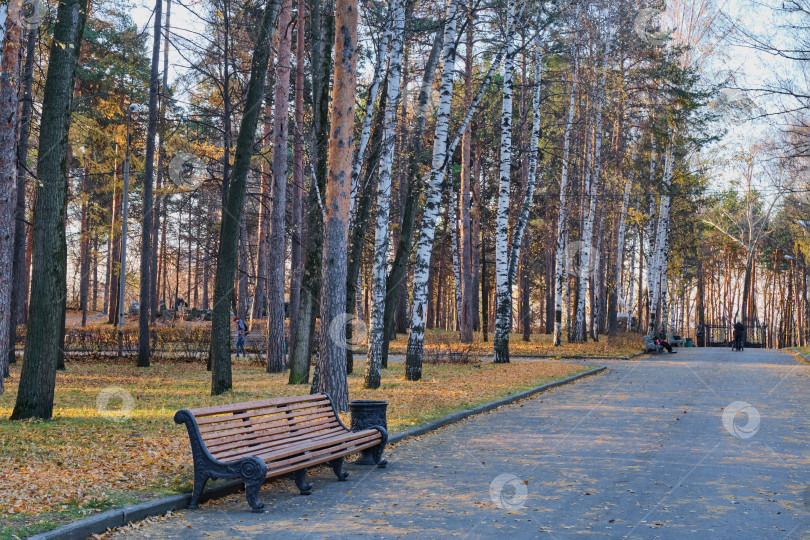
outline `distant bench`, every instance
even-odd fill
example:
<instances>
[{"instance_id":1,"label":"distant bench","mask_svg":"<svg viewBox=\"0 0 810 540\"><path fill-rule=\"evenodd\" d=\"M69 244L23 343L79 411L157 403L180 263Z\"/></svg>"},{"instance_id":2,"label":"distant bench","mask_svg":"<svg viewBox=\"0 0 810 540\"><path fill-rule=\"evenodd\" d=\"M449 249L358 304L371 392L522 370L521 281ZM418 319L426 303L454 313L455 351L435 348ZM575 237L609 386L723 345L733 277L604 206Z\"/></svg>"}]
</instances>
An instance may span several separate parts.
<instances>
[{"instance_id":1,"label":"distant bench","mask_svg":"<svg viewBox=\"0 0 810 540\"><path fill-rule=\"evenodd\" d=\"M644 335L643 338L645 345L645 352L659 352L663 349L662 345L655 343L653 336L648 335Z\"/></svg>"},{"instance_id":2,"label":"distant bench","mask_svg":"<svg viewBox=\"0 0 810 540\"><path fill-rule=\"evenodd\" d=\"M189 434L194 464L194 486L189 508L196 508L206 482L217 478L232 479L239 478L244 481L247 500L254 512L261 512L265 505L257 500L259 491L266 478L295 473L294 480L302 495L311 495L312 485L306 482L306 469L324 462L331 466L339 480L345 481L349 474L341 470L346 456L370 448L374 462L380 467L386 466L382 453L389 437L383 426L352 432L339 419L329 395L323 392L311 395L279 398L179 411L174 416L175 423L185 424Z\"/></svg>"}]
</instances>

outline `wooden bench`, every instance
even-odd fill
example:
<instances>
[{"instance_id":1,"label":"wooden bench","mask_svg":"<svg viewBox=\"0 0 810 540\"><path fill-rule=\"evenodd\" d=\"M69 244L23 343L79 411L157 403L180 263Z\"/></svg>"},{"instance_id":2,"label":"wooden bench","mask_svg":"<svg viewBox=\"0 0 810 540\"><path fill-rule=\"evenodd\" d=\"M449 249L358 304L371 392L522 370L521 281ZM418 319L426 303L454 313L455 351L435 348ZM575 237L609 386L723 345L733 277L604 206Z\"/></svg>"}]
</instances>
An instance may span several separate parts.
<instances>
[{"instance_id":1,"label":"wooden bench","mask_svg":"<svg viewBox=\"0 0 810 540\"><path fill-rule=\"evenodd\" d=\"M685 342L685 339L679 336L674 336L676 335L669 333L671 334L667 334L668 341L672 347L683 347Z\"/></svg>"},{"instance_id":2,"label":"wooden bench","mask_svg":"<svg viewBox=\"0 0 810 540\"><path fill-rule=\"evenodd\" d=\"M179 410L173 419L179 424L185 424L189 434L194 466L194 486L189 508L195 509L207 481L215 478L231 479L238 478L244 481L247 500L254 512L261 512L265 505L257 500L259 491L265 479L294 472L295 482L302 495L310 495L313 486L306 482L306 469L325 462L331 466L339 480L345 481L349 475L341 469L346 456L370 448L375 462L380 467L387 465L381 455L388 439L386 429L380 426L353 432L340 421L329 394L319 393L312 395L278 398L189 410Z\"/></svg>"},{"instance_id":3,"label":"wooden bench","mask_svg":"<svg viewBox=\"0 0 810 540\"><path fill-rule=\"evenodd\" d=\"M645 352L659 352L663 349L662 345L655 343L653 336L648 335L644 335L643 337L645 345Z\"/></svg>"}]
</instances>

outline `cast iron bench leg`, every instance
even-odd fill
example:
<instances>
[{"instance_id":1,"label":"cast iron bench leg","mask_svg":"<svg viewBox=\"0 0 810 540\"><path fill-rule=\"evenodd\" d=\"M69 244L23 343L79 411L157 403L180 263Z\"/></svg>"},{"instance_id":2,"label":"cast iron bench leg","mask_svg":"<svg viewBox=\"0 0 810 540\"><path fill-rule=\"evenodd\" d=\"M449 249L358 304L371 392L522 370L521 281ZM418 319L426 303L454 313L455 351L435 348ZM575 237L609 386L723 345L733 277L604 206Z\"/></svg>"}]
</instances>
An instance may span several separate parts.
<instances>
[{"instance_id":1,"label":"cast iron bench leg","mask_svg":"<svg viewBox=\"0 0 810 540\"><path fill-rule=\"evenodd\" d=\"M341 457L326 463L333 469L333 470L339 481L345 481L348 479L349 473L343 471L343 465L346 457Z\"/></svg>"},{"instance_id":2,"label":"cast iron bench leg","mask_svg":"<svg viewBox=\"0 0 810 540\"><path fill-rule=\"evenodd\" d=\"M294 478L296 485L300 491L300 495L311 495L312 491L312 484L306 482L306 475L307 469L300 469L294 473Z\"/></svg>"}]
</instances>

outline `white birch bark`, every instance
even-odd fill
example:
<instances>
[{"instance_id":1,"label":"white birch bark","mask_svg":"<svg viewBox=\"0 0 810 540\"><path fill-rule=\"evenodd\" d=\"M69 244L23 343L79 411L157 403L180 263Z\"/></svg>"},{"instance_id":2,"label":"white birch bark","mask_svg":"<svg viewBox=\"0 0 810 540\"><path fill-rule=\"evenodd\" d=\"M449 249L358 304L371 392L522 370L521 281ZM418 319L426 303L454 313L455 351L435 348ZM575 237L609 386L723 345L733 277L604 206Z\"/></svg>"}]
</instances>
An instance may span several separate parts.
<instances>
[{"instance_id":1,"label":"white birch bark","mask_svg":"<svg viewBox=\"0 0 810 540\"><path fill-rule=\"evenodd\" d=\"M350 215L354 214L355 199L359 190L358 184L366 150L370 137L374 107L384 64L385 64L388 51L388 44L391 33L391 20L390 16L386 18L385 29L377 53L368 100L366 104L364 117L358 149L354 159L351 180ZM401 62L396 62L401 75Z\"/></svg>"},{"instance_id":2,"label":"white birch bark","mask_svg":"<svg viewBox=\"0 0 810 540\"><path fill-rule=\"evenodd\" d=\"M514 281L522 243L522 237L528 222L531 204L533 199L536 182L538 160L540 128L541 128L540 117L541 82L542 70L542 56L538 45L534 60L535 64L534 78L535 82L532 101L533 112L530 144L527 186L523 204L515 226L509 262L508 282L510 290Z\"/></svg>"},{"instance_id":3,"label":"white birch bark","mask_svg":"<svg viewBox=\"0 0 810 540\"><path fill-rule=\"evenodd\" d=\"M388 265L390 205L393 163L396 137L397 113L399 107L405 22L405 9L404 0L398 0L393 7L392 40L383 136L377 192L377 205L375 231L375 240L370 313L371 315L365 382L365 387L376 389L380 384L384 333L384 315L386 298Z\"/></svg>"},{"instance_id":4,"label":"white birch bark","mask_svg":"<svg viewBox=\"0 0 810 540\"><path fill-rule=\"evenodd\" d=\"M656 318L658 311L658 297L661 291L661 272L667 256L669 222L671 202L669 192L673 171L673 165L672 147L674 135L670 128L665 154L664 168L662 185L663 189L660 199L659 214L655 237L652 265L648 267L648 286L650 290L650 317L648 329L648 334L652 336L655 332Z\"/></svg>"},{"instance_id":5,"label":"white birch bark","mask_svg":"<svg viewBox=\"0 0 810 540\"><path fill-rule=\"evenodd\" d=\"M411 323L406 362L406 380L417 380L421 379L423 345L425 326L428 275L430 259L435 232L436 218L438 213L444 176L449 132L450 108L452 100L456 49L455 41L460 8L460 0L450 0L445 25L443 45L443 64L434 140L432 164L429 182L426 187L426 197L422 219L423 225L416 247L416 257L414 265L413 290L413 297L411 313Z\"/></svg>"},{"instance_id":6,"label":"white birch bark","mask_svg":"<svg viewBox=\"0 0 810 540\"><path fill-rule=\"evenodd\" d=\"M515 47L512 32L515 3L514 0L508 1L505 31L505 38L507 42L507 50L503 68L503 92L501 122L500 168L499 192L496 223L495 255L496 271L496 315L493 345L495 363L509 363L509 335L511 323L511 292L508 279L508 251L512 140L513 84Z\"/></svg>"},{"instance_id":7,"label":"white birch bark","mask_svg":"<svg viewBox=\"0 0 810 540\"><path fill-rule=\"evenodd\" d=\"M602 127L602 111L608 59L610 54L610 32L607 33L600 85L598 91L596 105L596 120L594 140L593 171L586 172L585 189L585 196L589 202L583 225L582 242L580 253L579 282L578 298L574 331L574 341L585 341L587 332L586 317L586 301L589 284L593 277L590 271L594 221L596 209L596 202L599 185L601 166ZM595 306L591 306L592 311Z\"/></svg>"},{"instance_id":8,"label":"white birch bark","mask_svg":"<svg viewBox=\"0 0 810 540\"><path fill-rule=\"evenodd\" d=\"M618 299L622 300L622 271L624 263L624 249L626 230L626 219L629 203L629 199L632 186L632 175L626 180L622 202L617 239L616 268L615 267L616 293ZM632 271L632 261L631 263L631 273Z\"/></svg>"},{"instance_id":9,"label":"white birch bark","mask_svg":"<svg viewBox=\"0 0 810 540\"><path fill-rule=\"evenodd\" d=\"M627 331L631 329L632 318L635 277L635 270L636 250L638 237L634 236L630 251L631 253L630 270L629 275L627 299L625 304L628 324Z\"/></svg>"},{"instance_id":10,"label":"white birch bark","mask_svg":"<svg viewBox=\"0 0 810 540\"><path fill-rule=\"evenodd\" d=\"M456 209L458 206L458 201L455 190L451 184L451 197L448 216L451 231L452 257L455 287L455 300L456 308L455 327L458 331L460 327L461 301L462 301L459 256L458 231L459 224L458 222ZM448 165L448 172L445 174L449 175L449 162Z\"/></svg>"},{"instance_id":11,"label":"white birch bark","mask_svg":"<svg viewBox=\"0 0 810 540\"><path fill-rule=\"evenodd\" d=\"M575 112L575 99L578 83L579 54L577 49L575 56L575 62L574 77L571 88L568 115L564 130L564 142L560 189L560 201L558 221L556 256L555 283L555 323L554 346L562 346L563 305L566 299L568 270L566 226L567 214L567 205L566 196L568 180L570 145L570 134Z\"/></svg>"}]
</instances>

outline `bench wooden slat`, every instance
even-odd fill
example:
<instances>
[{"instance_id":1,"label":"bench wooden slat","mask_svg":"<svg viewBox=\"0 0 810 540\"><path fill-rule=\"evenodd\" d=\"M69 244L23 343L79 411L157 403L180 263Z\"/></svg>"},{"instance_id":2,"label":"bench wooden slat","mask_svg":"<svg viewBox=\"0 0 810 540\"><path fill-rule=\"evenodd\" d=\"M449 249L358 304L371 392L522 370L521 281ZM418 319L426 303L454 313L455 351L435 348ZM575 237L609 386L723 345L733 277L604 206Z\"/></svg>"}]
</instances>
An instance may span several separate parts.
<instances>
[{"instance_id":1,"label":"bench wooden slat","mask_svg":"<svg viewBox=\"0 0 810 540\"><path fill-rule=\"evenodd\" d=\"M345 442L338 446L327 447L315 452L295 456L279 461L272 462L272 467L268 465L268 476L275 476L301 468L302 465L311 466L329 461L337 455L345 455L347 450L351 453L358 452L364 449L372 447L379 443L379 440L372 437L367 437L363 439Z\"/></svg>"},{"instance_id":2,"label":"bench wooden slat","mask_svg":"<svg viewBox=\"0 0 810 540\"><path fill-rule=\"evenodd\" d=\"M345 434L337 437L303 442L279 449L266 452L256 453L255 455L267 462L269 468L271 460L273 461L303 452L311 452L331 445L364 437L380 437L379 432L366 430L357 432L348 432Z\"/></svg>"},{"instance_id":3,"label":"bench wooden slat","mask_svg":"<svg viewBox=\"0 0 810 540\"><path fill-rule=\"evenodd\" d=\"M219 414L225 414L237 411L242 411L278 405L286 405L296 403L302 403L310 401L323 400L329 401L328 395L321 393L302 396L295 396L276 398L233 404L221 405L190 410L199 424L202 417Z\"/></svg>"},{"instance_id":4,"label":"bench wooden slat","mask_svg":"<svg viewBox=\"0 0 810 540\"><path fill-rule=\"evenodd\" d=\"M325 430L335 429L344 430L335 420L324 419L316 423L306 425L300 429L292 430L282 428L271 430L258 430L254 432L241 434L234 436L205 440L210 451L219 450L227 446L238 445L245 446L256 444L256 441L261 441L277 439Z\"/></svg>"},{"instance_id":5,"label":"bench wooden slat","mask_svg":"<svg viewBox=\"0 0 810 540\"><path fill-rule=\"evenodd\" d=\"M257 451L294 442L326 437L332 434L345 432L342 427L336 426L326 430L320 429L307 432L295 437L259 437L246 442L236 442L215 447L208 446L211 453L219 460L221 457L237 453L233 451L240 451L249 455L254 455Z\"/></svg>"},{"instance_id":6,"label":"bench wooden slat","mask_svg":"<svg viewBox=\"0 0 810 540\"><path fill-rule=\"evenodd\" d=\"M237 428L241 428L247 425L258 425L274 423L285 424L299 423L308 419L313 420L324 418L335 417L330 406L317 409L308 408L298 411L290 411L284 414L268 416L251 416L245 417L238 421L212 425L207 425L200 428L200 432L205 436L209 433L214 433Z\"/></svg>"},{"instance_id":7,"label":"bench wooden slat","mask_svg":"<svg viewBox=\"0 0 810 540\"><path fill-rule=\"evenodd\" d=\"M331 403L327 400L320 400L318 401L313 401L300 405L281 406L277 405L245 409L231 413L224 413L216 415L204 417L197 422L200 426L232 421L255 416L261 416L275 414L281 414L286 412L304 410L312 408L322 408L327 407L331 412Z\"/></svg>"}]
</instances>

